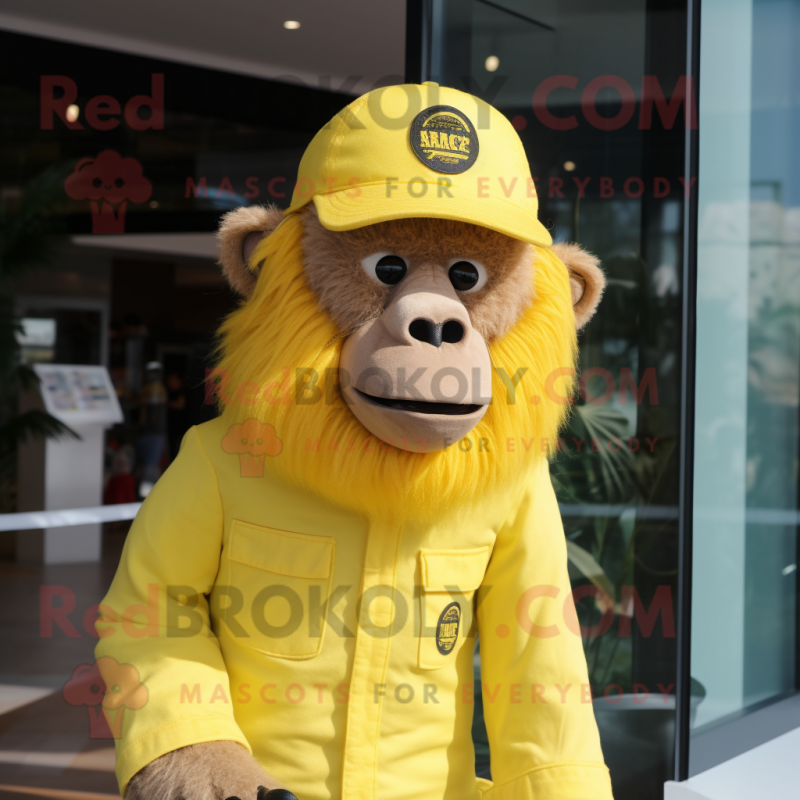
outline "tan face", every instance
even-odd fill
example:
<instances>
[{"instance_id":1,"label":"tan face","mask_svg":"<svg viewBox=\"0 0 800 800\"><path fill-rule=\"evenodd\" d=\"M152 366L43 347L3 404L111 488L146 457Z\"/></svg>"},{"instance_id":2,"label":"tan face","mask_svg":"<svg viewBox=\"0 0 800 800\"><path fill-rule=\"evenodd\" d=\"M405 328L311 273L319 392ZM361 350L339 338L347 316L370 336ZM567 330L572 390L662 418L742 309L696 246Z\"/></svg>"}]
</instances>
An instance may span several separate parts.
<instances>
[{"instance_id":1,"label":"tan face","mask_svg":"<svg viewBox=\"0 0 800 800\"><path fill-rule=\"evenodd\" d=\"M420 263L405 265L405 274L390 293L390 300L380 316L364 324L346 339L340 359L340 385L344 397L354 414L373 435L403 449L415 451L439 450L465 436L482 417L491 398L491 364L485 340L473 327L466 309L449 279L447 264ZM397 279L402 257L392 256L365 258L365 269L392 280ZM388 261L396 265L387 272L382 263Z\"/></svg>"},{"instance_id":2,"label":"tan face","mask_svg":"<svg viewBox=\"0 0 800 800\"><path fill-rule=\"evenodd\" d=\"M466 224L431 219L394 221L343 233L327 232L311 213L305 221L304 251L307 279L346 337L340 360L340 389L353 414L373 435L397 447L414 452L431 452L452 445L472 430L484 414L491 399L492 366L486 342L503 335L532 300L532 258L528 246L493 231Z\"/></svg>"}]
</instances>

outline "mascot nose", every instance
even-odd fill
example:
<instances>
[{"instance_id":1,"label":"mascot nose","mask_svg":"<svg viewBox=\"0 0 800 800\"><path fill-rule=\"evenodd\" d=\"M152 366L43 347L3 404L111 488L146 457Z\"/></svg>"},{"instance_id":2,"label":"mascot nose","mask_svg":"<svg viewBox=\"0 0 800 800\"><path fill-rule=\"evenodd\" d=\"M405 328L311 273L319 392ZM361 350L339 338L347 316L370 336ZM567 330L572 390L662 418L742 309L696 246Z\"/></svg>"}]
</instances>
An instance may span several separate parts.
<instances>
[{"instance_id":1,"label":"mascot nose","mask_svg":"<svg viewBox=\"0 0 800 800\"><path fill-rule=\"evenodd\" d=\"M464 338L464 326L456 320L450 320L444 323L435 323L425 318L416 318L409 326L409 333L415 339L432 345L438 348L443 342L452 343L459 343Z\"/></svg>"},{"instance_id":2,"label":"mascot nose","mask_svg":"<svg viewBox=\"0 0 800 800\"><path fill-rule=\"evenodd\" d=\"M280 789L268 790L263 786L259 786L257 790L257 800L297 800L296 796L291 792L285 789ZM228 800L238 800L238 798L228 798Z\"/></svg>"}]
</instances>

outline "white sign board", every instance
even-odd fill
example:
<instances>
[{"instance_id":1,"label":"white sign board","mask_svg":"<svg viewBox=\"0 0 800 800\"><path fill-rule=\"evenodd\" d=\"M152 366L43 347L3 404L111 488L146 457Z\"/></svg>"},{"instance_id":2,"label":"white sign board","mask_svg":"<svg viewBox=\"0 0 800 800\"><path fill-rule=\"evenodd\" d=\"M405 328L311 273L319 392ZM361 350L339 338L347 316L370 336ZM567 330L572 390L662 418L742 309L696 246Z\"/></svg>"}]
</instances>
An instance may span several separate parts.
<instances>
[{"instance_id":1,"label":"white sign board","mask_svg":"<svg viewBox=\"0 0 800 800\"><path fill-rule=\"evenodd\" d=\"M86 365L33 364L33 368L41 380L41 394L47 411L56 418L68 425L102 424L107 425L123 421L123 416L114 387L107 370L104 366Z\"/></svg>"}]
</instances>

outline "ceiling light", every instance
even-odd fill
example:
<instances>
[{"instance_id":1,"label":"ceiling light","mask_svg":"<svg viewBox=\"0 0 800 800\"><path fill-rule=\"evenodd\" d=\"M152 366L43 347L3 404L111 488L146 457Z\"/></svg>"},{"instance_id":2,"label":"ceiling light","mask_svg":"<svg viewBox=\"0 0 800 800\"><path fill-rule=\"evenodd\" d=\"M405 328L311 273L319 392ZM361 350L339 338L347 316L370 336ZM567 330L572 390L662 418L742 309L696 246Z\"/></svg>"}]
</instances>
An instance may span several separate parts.
<instances>
[{"instance_id":1,"label":"ceiling light","mask_svg":"<svg viewBox=\"0 0 800 800\"><path fill-rule=\"evenodd\" d=\"M69 122L74 122L78 119L79 113L79 106L75 104L72 104L67 107L66 112L66 117Z\"/></svg>"},{"instance_id":2,"label":"ceiling light","mask_svg":"<svg viewBox=\"0 0 800 800\"><path fill-rule=\"evenodd\" d=\"M575 162L569 160L565 162L564 162L563 166L564 170L570 172L575 170L576 166Z\"/></svg>"},{"instance_id":3,"label":"ceiling light","mask_svg":"<svg viewBox=\"0 0 800 800\"><path fill-rule=\"evenodd\" d=\"M498 57L494 55L491 55L486 58L485 65L485 69L490 72L494 72L498 69L500 62Z\"/></svg>"},{"instance_id":4,"label":"ceiling light","mask_svg":"<svg viewBox=\"0 0 800 800\"><path fill-rule=\"evenodd\" d=\"M301 28L301 24L299 21L289 20L283 23L284 28L290 30L295 30Z\"/></svg>"}]
</instances>

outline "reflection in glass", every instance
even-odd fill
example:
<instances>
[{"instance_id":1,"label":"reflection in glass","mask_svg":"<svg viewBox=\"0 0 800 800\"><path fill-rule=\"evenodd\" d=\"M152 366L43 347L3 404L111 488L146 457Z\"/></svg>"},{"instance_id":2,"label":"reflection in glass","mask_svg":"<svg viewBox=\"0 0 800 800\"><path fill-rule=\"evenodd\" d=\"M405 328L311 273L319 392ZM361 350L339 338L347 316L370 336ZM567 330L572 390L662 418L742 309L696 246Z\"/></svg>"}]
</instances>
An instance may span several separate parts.
<instances>
[{"instance_id":1,"label":"reflection in glass","mask_svg":"<svg viewBox=\"0 0 800 800\"><path fill-rule=\"evenodd\" d=\"M662 798L664 781L673 777L678 495L678 440L680 415L681 275L685 117L680 98L685 65L685 7L630 0L609 6L553 1L534 4L511 0L498 4L434 1L430 79L475 93L502 110L521 135L537 183L541 217L557 241L574 240L600 256L609 284L598 314L580 337L582 390L564 437L566 450L552 464L552 477L561 506L590 677L596 714L617 800ZM476 704L475 733L478 774L490 774L490 757ZM659 91L676 104L671 119L653 105Z\"/></svg>"},{"instance_id":2,"label":"reflection in glass","mask_svg":"<svg viewBox=\"0 0 800 800\"><path fill-rule=\"evenodd\" d=\"M800 30L800 3L757 0L732 4L715 0L703 4L701 51L700 172L698 269L697 394L692 634L692 675L705 685L708 695L697 716L696 735L795 691L798 495L798 419L800 388L800 169L796 144L800 135L800 68L795 49Z\"/></svg>"}]
</instances>

